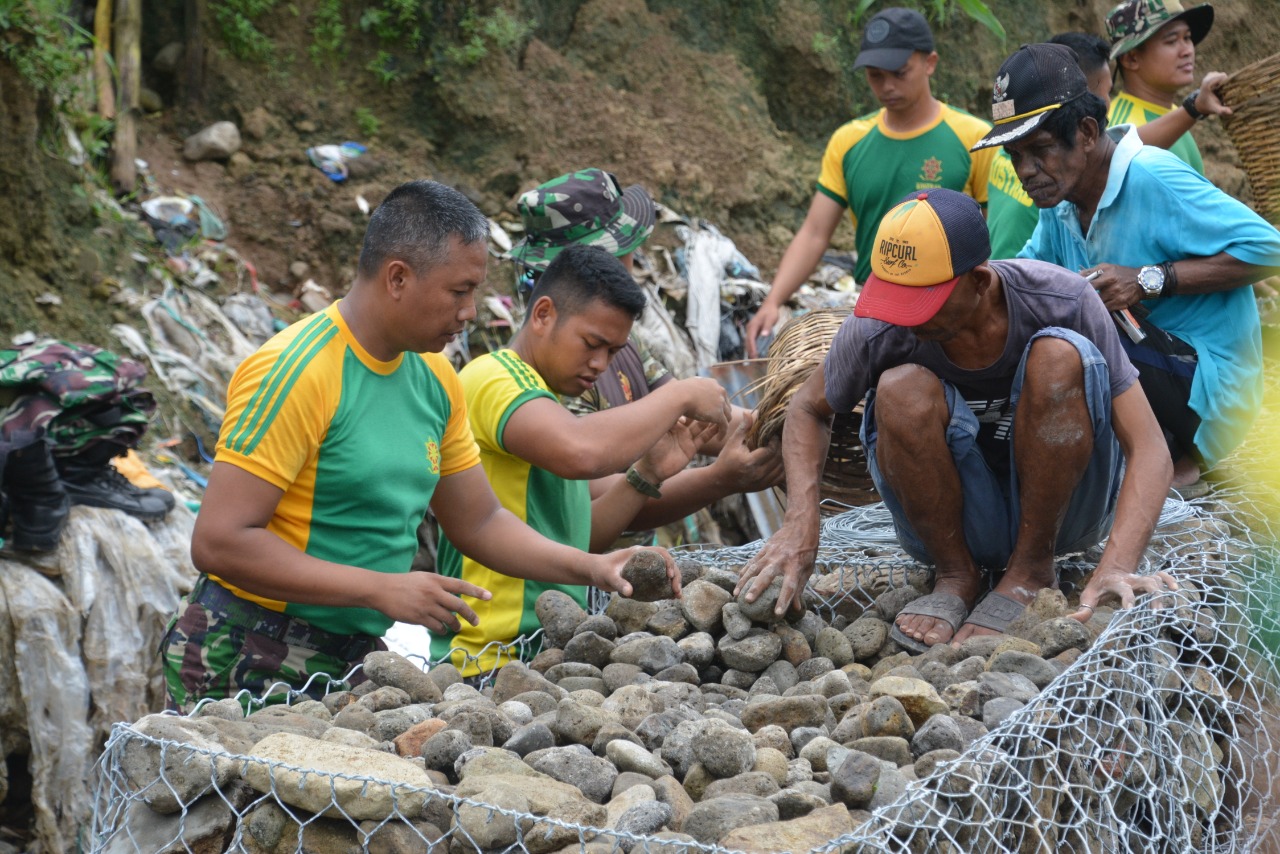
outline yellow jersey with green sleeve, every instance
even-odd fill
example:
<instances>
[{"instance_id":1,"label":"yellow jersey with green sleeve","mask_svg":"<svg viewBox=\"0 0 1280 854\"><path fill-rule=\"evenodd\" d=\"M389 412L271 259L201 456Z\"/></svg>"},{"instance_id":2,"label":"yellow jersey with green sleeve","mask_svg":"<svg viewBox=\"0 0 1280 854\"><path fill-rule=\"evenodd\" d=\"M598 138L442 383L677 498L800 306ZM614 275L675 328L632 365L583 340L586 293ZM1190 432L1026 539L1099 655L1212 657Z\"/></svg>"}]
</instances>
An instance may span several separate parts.
<instances>
[{"instance_id":1,"label":"yellow jersey with green sleeve","mask_svg":"<svg viewBox=\"0 0 1280 854\"><path fill-rule=\"evenodd\" d=\"M377 360L355 340L336 303L280 332L238 367L228 388L228 404L215 459L236 466L284 491L267 529L302 552L322 560L388 573L408 573L418 546L416 533L439 479L477 465L480 454L469 427L461 384L450 362L440 354L402 354L388 362ZM298 604L263 598L214 577L216 581L240 596L332 632L380 637L394 621L373 609Z\"/></svg>"},{"instance_id":2,"label":"yellow jersey with green sleeve","mask_svg":"<svg viewBox=\"0 0 1280 854\"><path fill-rule=\"evenodd\" d=\"M991 260L1001 260L1015 258L1028 241L1039 220L1039 210L1024 190L1008 155L1002 147L994 146L995 156L992 162L988 189L987 222L990 234Z\"/></svg>"},{"instance_id":3,"label":"yellow jersey with green sleeve","mask_svg":"<svg viewBox=\"0 0 1280 854\"><path fill-rule=\"evenodd\" d=\"M984 206L987 201L989 170L994 151L990 148L971 153L968 149L990 131L990 123L941 102L938 117L927 126L907 133L892 131L885 122L883 109L845 124L832 135L824 154L817 190L848 209L856 231L857 260L854 273L858 283L867 281L874 238L880 218L910 191L943 187L968 194ZM857 228L860 221L867 223L867 228Z\"/></svg>"},{"instance_id":4,"label":"yellow jersey with green sleeve","mask_svg":"<svg viewBox=\"0 0 1280 854\"><path fill-rule=\"evenodd\" d=\"M472 430L480 449L480 462L502 506L550 540L585 551L590 548L591 502L587 480L567 480L538 467L507 451L503 434L512 415L527 402L543 397L561 405L540 375L509 348L473 359L460 373ZM463 597L479 616L479 627L463 622L461 632L432 636L431 657L435 661L449 656L465 677L489 672L509 659L496 647L537 631L541 627L534 609L537 598L546 590L560 590L586 608L586 586L542 583L504 575L460 554L446 536L441 538L436 563L441 574L463 579L490 591L493 597L486 601Z\"/></svg>"},{"instance_id":5,"label":"yellow jersey with green sleeve","mask_svg":"<svg viewBox=\"0 0 1280 854\"><path fill-rule=\"evenodd\" d=\"M1141 126L1182 106L1164 107L1134 96L1122 90L1111 102L1108 113L1108 127L1124 125ZM1204 175L1204 168L1202 156L1191 133L1186 131L1168 150L1189 165L1199 174Z\"/></svg>"}]
</instances>

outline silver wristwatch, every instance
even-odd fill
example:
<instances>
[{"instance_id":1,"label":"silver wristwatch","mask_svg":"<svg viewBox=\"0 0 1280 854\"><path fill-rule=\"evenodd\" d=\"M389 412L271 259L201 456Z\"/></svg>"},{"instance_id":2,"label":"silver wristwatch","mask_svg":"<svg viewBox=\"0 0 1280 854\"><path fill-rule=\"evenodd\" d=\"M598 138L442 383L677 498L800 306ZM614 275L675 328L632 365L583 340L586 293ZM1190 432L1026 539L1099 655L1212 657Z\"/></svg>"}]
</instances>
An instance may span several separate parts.
<instances>
[{"instance_id":1,"label":"silver wristwatch","mask_svg":"<svg viewBox=\"0 0 1280 854\"><path fill-rule=\"evenodd\" d=\"M1144 298L1156 298L1162 295L1165 285L1165 272L1161 266L1155 265L1148 265L1140 268L1137 276L1137 280L1143 292Z\"/></svg>"}]
</instances>

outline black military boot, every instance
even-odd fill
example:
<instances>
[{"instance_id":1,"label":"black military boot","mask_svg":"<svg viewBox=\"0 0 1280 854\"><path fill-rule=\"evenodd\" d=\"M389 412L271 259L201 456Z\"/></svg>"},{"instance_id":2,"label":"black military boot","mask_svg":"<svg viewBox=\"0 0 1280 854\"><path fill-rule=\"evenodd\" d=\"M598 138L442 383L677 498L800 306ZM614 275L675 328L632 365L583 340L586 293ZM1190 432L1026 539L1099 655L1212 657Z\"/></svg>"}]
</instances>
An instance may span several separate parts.
<instances>
[{"instance_id":1,"label":"black military boot","mask_svg":"<svg viewBox=\"0 0 1280 854\"><path fill-rule=\"evenodd\" d=\"M5 462L3 478L4 490L9 499L9 512L13 525L13 545L15 549L30 551L50 551L56 548L67 520L70 502L61 482L48 443L42 439L22 448L10 451Z\"/></svg>"},{"instance_id":2,"label":"black military boot","mask_svg":"<svg viewBox=\"0 0 1280 854\"><path fill-rule=\"evenodd\" d=\"M143 520L152 521L163 519L174 506L174 498L167 490L156 488L141 488L134 485L109 462L123 450L113 444L101 443L96 446L72 456L59 458L57 464L65 491L73 504L120 510Z\"/></svg>"}]
</instances>

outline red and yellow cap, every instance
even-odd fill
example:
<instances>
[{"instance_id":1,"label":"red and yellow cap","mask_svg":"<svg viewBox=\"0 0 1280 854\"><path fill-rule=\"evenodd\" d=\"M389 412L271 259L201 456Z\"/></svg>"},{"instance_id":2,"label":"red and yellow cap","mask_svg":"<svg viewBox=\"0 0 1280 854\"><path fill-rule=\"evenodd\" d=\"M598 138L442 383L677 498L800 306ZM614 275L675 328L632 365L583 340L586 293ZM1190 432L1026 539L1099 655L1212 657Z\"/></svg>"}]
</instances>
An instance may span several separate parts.
<instances>
[{"instance_id":1,"label":"red and yellow cap","mask_svg":"<svg viewBox=\"0 0 1280 854\"><path fill-rule=\"evenodd\" d=\"M871 260L872 274L864 284L853 309L856 316L873 318L901 326L919 326L932 318L950 296L959 277L990 258L989 233L979 205L967 195L947 189L933 189L912 193L883 216L877 232Z\"/></svg>"}]
</instances>

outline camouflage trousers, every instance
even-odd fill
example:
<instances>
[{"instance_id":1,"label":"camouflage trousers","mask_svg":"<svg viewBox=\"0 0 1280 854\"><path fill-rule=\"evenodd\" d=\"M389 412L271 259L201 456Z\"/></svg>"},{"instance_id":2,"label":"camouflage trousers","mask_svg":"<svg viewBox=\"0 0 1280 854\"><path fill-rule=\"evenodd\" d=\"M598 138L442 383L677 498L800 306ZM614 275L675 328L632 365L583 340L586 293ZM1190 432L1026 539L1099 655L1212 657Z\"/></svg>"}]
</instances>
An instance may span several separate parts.
<instances>
[{"instance_id":1,"label":"camouflage trousers","mask_svg":"<svg viewBox=\"0 0 1280 854\"><path fill-rule=\"evenodd\" d=\"M343 679L370 651L387 649L381 639L363 635L350 637L321 630L298 618L289 617L239 597L202 575L192 593L183 598L161 641L159 652L171 708L188 714L201 699L225 699L247 691L239 700L247 709L249 699L275 703L285 702L294 691L317 700L334 690L345 690L366 681L362 671Z\"/></svg>"}]
</instances>

